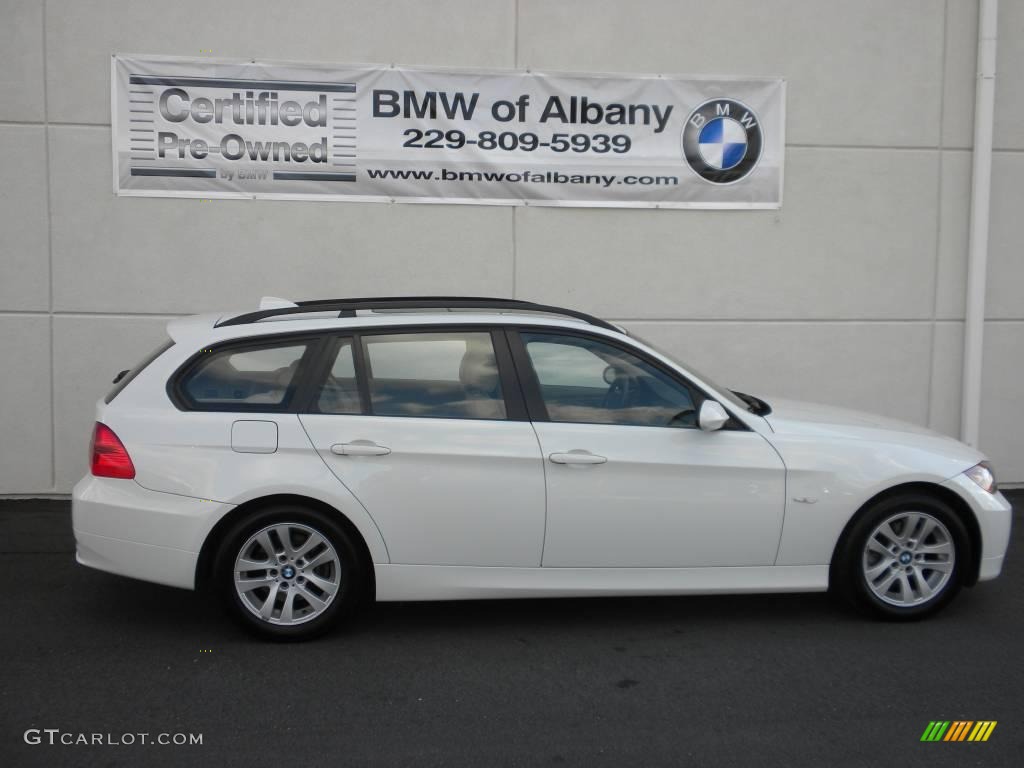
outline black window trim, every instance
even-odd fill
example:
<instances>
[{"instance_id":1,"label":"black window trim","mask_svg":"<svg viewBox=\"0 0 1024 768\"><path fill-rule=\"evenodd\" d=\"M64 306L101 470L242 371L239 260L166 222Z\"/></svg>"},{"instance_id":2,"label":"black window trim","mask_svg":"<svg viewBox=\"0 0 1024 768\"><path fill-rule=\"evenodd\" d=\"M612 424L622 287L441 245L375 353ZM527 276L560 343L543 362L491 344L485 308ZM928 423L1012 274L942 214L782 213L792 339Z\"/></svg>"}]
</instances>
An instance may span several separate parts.
<instances>
[{"instance_id":1,"label":"black window trim","mask_svg":"<svg viewBox=\"0 0 1024 768\"><path fill-rule=\"evenodd\" d=\"M525 344L519 333L536 333L561 336L573 336L602 343L632 355L661 372L690 392L697 415L705 400L718 400L686 377L640 349L612 337L577 329L558 326L526 325L508 325L505 331L531 420L537 422L563 423L670 429L699 429L699 425L672 427L653 427L642 425L609 424L605 422L557 422L550 418L541 391L540 384ZM723 429L734 431L752 431L752 429L730 412L730 417Z\"/></svg>"},{"instance_id":2,"label":"black window trim","mask_svg":"<svg viewBox=\"0 0 1024 768\"><path fill-rule=\"evenodd\" d=\"M366 404L361 387L358 382L358 367L356 359L356 342L352 333L326 334L317 353L318 357L311 364L296 394L294 412L327 415L366 415ZM354 414L328 413L319 410L318 403L322 388L334 364L342 346L346 341L351 345L354 367L357 372L357 387L359 391L360 411Z\"/></svg>"},{"instance_id":3,"label":"black window trim","mask_svg":"<svg viewBox=\"0 0 1024 768\"><path fill-rule=\"evenodd\" d=\"M320 413L311 409L311 400L316 397L323 380L334 361L331 355L340 339L352 338L355 367L363 415L371 415L367 367L362 342L362 336L469 331L490 332L494 347L506 409L506 419L468 419L484 421L523 421L550 422L533 366L519 336L520 331L577 336L611 345L640 358L691 391L698 412L705 399L717 399L674 369L640 349L609 335L559 325L516 323L452 323L396 324L317 329L254 335L226 340L197 351L176 369L168 379L166 390L171 402L181 411L210 412ZM300 361L293 383L294 389L282 404L270 407L265 404L228 404L196 407L189 403L180 390L181 381L199 361L212 352L228 348L249 349L276 346L284 341L312 341ZM723 429L753 431L751 427L730 412L730 419ZM390 416L380 418L430 418L454 420L450 417ZM343 416L359 414L319 414Z\"/></svg>"},{"instance_id":4,"label":"black window trim","mask_svg":"<svg viewBox=\"0 0 1024 768\"><path fill-rule=\"evenodd\" d=\"M191 356L169 377L166 387L168 397L178 410L189 412L287 413L295 413L300 394L304 393L304 384L308 378L308 368L315 362L322 359L322 352L327 339L324 332L306 332L271 334L232 339L210 345L199 350ZM251 403L201 403L190 398L184 390L183 383L195 370L203 360L211 355L226 351L239 352L252 351L301 343L306 343L306 348L300 359L294 376L280 404Z\"/></svg>"}]
</instances>

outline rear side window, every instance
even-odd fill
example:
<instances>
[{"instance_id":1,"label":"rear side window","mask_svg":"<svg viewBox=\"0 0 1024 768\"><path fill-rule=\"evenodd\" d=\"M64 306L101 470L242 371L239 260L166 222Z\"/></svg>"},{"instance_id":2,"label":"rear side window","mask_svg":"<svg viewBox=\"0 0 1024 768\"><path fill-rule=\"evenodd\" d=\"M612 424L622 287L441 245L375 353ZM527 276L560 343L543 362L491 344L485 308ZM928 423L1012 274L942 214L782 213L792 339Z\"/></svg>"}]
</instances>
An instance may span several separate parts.
<instances>
[{"instance_id":1,"label":"rear side window","mask_svg":"<svg viewBox=\"0 0 1024 768\"><path fill-rule=\"evenodd\" d=\"M363 337L368 373L371 409L374 415L389 416L502 420L506 418L506 409L491 335L487 332L452 332L375 335Z\"/></svg>"},{"instance_id":2,"label":"rear side window","mask_svg":"<svg viewBox=\"0 0 1024 768\"><path fill-rule=\"evenodd\" d=\"M214 350L191 367L178 384L178 390L189 407L200 410L276 410L287 405L298 384L297 372L311 342L291 339L272 345Z\"/></svg>"},{"instance_id":3,"label":"rear side window","mask_svg":"<svg viewBox=\"0 0 1024 768\"><path fill-rule=\"evenodd\" d=\"M143 370L167 350L173 346L174 341L167 339L142 360L130 369L119 374L114 380L114 387L109 391L104 400L108 404Z\"/></svg>"}]
</instances>

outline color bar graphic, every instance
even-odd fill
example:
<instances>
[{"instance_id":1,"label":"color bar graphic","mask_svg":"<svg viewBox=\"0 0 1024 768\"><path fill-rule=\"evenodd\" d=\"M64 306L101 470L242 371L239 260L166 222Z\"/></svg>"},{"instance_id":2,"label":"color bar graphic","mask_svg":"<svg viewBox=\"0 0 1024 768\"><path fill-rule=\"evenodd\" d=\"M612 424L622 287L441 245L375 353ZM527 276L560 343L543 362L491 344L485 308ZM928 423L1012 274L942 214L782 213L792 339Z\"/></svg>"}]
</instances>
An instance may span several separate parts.
<instances>
[{"instance_id":1,"label":"color bar graphic","mask_svg":"<svg viewBox=\"0 0 1024 768\"><path fill-rule=\"evenodd\" d=\"M978 721L974 728L967 739L969 741L987 741L998 721Z\"/></svg>"},{"instance_id":2,"label":"color bar graphic","mask_svg":"<svg viewBox=\"0 0 1024 768\"><path fill-rule=\"evenodd\" d=\"M946 741L951 742L976 741L987 741L998 721L930 721L919 741L928 742Z\"/></svg>"},{"instance_id":3,"label":"color bar graphic","mask_svg":"<svg viewBox=\"0 0 1024 768\"><path fill-rule=\"evenodd\" d=\"M970 721L954 721L951 727L943 740L946 741L962 741L967 734L968 730L973 723Z\"/></svg>"},{"instance_id":4,"label":"color bar graphic","mask_svg":"<svg viewBox=\"0 0 1024 768\"><path fill-rule=\"evenodd\" d=\"M931 721L921 737L920 741L940 741L950 725L949 721Z\"/></svg>"}]
</instances>

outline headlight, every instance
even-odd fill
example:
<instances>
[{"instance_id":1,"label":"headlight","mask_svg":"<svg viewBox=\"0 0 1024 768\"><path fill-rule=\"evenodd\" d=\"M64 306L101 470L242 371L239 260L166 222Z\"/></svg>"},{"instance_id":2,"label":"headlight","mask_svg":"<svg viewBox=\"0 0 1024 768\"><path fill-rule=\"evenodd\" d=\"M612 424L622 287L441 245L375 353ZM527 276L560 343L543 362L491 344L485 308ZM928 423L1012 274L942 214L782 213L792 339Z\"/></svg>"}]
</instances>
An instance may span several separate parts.
<instances>
[{"instance_id":1,"label":"headlight","mask_svg":"<svg viewBox=\"0 0 1024 768\"><path fill-rule=\"evenodd\" d=\"M996 481L989 462L982 462L963 473L984 490L989 493L995 493L997 489Z\"/></svg>"}]
</instances>

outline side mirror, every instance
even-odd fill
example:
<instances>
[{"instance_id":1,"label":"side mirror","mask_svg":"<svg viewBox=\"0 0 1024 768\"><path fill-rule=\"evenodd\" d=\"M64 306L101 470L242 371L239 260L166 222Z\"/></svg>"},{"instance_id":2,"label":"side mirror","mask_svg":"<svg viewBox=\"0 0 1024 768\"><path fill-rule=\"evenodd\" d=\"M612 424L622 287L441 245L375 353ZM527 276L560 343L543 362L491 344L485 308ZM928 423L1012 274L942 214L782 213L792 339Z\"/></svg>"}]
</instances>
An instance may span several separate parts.
<instances>
[{"instance_id":1,"label":"side mirror","mask_svg":"<svg viewBox=\"0 0 1024 768\"><path fill-rule=\"evenodd\" d=\"M730 417L728 413L720 403L710 399L703 402L700 409L698 422L701 429L708 432L719 430L727 423Z\"/></svg>"}]
</instances>

